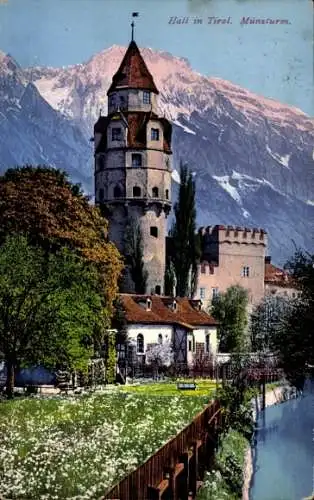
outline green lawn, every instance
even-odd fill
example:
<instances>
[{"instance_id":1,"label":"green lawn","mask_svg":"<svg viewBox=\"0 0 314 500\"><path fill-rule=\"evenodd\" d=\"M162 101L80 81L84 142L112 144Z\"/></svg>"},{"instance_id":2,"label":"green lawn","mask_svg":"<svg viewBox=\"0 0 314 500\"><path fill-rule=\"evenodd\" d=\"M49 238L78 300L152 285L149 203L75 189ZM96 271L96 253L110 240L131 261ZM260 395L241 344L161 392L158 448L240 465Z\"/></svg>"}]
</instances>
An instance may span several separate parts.
<instances>
[{"instance_id":1,"label":"green lawn","mask_svg":"<svg viewBox=\"0 0 314 500\"><path fill-rule=\"evenodd\" d=\"M196 390L181 390L177 389L177 383L181 382L185 382L192 383L191 379L187 380L182 379L175 382L159 382L147 384L139 385L132 385L122 386L121 391L135 394L139 395L160 396L177 396L188 397L208 396L212 397L216 390L216 382L212 380L204 379L198 379L195 381L196 385Z\"/></svg>"}]
</instances>

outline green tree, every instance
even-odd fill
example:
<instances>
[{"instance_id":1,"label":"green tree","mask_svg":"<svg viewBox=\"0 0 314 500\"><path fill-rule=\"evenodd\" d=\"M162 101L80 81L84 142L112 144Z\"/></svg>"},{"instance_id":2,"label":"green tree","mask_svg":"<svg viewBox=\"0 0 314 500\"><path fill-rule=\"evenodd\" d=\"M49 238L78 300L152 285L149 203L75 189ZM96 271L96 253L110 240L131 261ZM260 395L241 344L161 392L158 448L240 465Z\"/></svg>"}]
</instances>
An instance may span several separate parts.
<instances>
[{"instance_id":1,"label":"green tree","mask_svg":"<svg viewBox=\"0 0 314 500\"><path fill-rule=\"evenodd\" d=\"M118 289L118 280L123 266L118 250L108 239L108 223L97 208L89 203L88 198L82 194L80 186L74 185L69 181L66 173L46 166L27 166L9 170L0 178L0 244L4 241L6 236L16 232L26 235L32 243L44 248L47 252L54 251L67 247L98 267L102 277L102 291L107 312L111 314L113 305Z\"/></svg>"},{"instance_id":2,"label":"green tree","mask_svg":"<svg viewBox=\"0 0 314 500\"><path fill-rule=\"evenodd\" d=\"M130 217L128 223L125 234L125 256L127 268L133 283L135 293L140 294L146 294L147 279L148 275L144 265L143 254L143 239L140 225L135 218Z\"/></svg>"},{"instance_id":3,"label":"green tree","mask_svg":"<svg viewBox=\"0 0 314 500\"><path fill-rule=\"evenodd\" d=\"M218 331L219 343L219 350L222 352L240 352L246 348L246 333L248 321L247 314L248 296L247 291L242 287L237 285L229 287L225 293L221 293L213 299L210 312L215 319L219 321Z\"/></svg>"},{"instance_id":4,"label":"green tree","mask_svg":"<svg viewBox=\"0 0 314 500\"><path fill-rule=\"evenodd\" d=\"M286 267L290 273L295 282L296 288L300 289L301 295L295 302L290 312L287 316L284 326L275 338L274 347L277 351L283 368L287 376L290 380L297 388L302 389L307 371L314 365L314 344L313 340L314 324L314 255L306 254L299 249Z\"/></svg>"},{"instance_id":5,"label":"green tree","mask_svg":"<svg viewBox=\"0 0 314 500\"><path fill-rule=\"evenodd\" d=\"M175 296L176 282L176 276L174 267L173 263L170 259L167 265L165 275L165 295L170 296Z\"/></svg>"},{"instance_id":6,"label":"green tree","mask_svg":"<svg viewBox=\"0 0 314 500\"><path fill-rule=\"evenodd\" d=\"M6 385L8 397L12 396L16 369L20 366L41 363L48 367L52 367L59 363L66 364L69 369L86 370L88 360L93 352L93 336L96 329L105 331L106 313L102 306L102 298L100 294L100 279L98 273L94 267L66 248L54 253L49 253L30 245L25 237L18 235L8 237L0 248L0 351L6 363L7 369L7 381Z\"/></svg>"},{"instance_id":7,"label":"green tree","mask_svg":"<svg viewBox=\"0 0 314 500\"><path fill-rule=\"evenodd\" d=\"M197 266L200 256L200 241L199 237L196 233L196 215L195 200L196 188L194 178L187 165L181 163L180 168L180 185L178 199L174 206L175 220L170 232L172 240L172 252L171 259L175 270L176 280L176 294L181 297L194 295L197 284Z\"/></svg>"},{"instance_id":8,"label":"green tree","mask_svg":"<svg viewBox=\"0 0 314 500\"><path fill-rule=\"evenodd\" d=\"M263 298L260 304L257 305L252 312L250 324L251 342L252 350L257 351L272 350L276 336L280 333L285 326L286 318L292 306L291 302L288 298L274 295L270 295Z\"/></svg>"}]
</instances>

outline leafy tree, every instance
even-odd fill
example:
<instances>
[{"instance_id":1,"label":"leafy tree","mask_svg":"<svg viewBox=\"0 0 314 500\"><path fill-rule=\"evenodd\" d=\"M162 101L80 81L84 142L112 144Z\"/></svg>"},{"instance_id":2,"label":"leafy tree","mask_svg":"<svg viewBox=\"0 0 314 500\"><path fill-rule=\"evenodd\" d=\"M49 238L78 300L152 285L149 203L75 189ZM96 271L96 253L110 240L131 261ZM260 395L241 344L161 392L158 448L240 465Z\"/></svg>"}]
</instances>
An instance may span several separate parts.
<instances>
[{"instance_id":1,"label":"leafy tree","mask_svg":"<svg viewBox=\"0 0 314 500\"><path fill-rule=\"evenodd\" d=\"M140 225L137 220L131 217L128 222L125 235L125 250L126 262L134 287L135 294L145 294L146 292L147 280L148 274L145 268L143 258L143 239Z\"/></svg>"},{"instance_id":2,"label":"leafy tree","mask_svg":"<svg viewBox=\"0 0 314 500\"><path fill-rule=\"evenodd\" d=\"M118 251L114 245L108 241L107 231L108 225L107 220L102 217L98 208L90 204L88 198L82 194L80 186L74 185L69 181L66 173L49 167L41 166L37 167L27 166L9 170L0 179L0 245L5 239L6 235L14 233L21 233L27 235L32 243L40 246L48 252L57 250L66 246L80 255L87 261L96 264L100 271L103 278L102 289L104 301L109 315L112 311L112 304L118 289L118 279L122 269L122 262Z\"/></svg>"},{"instance_id":3,"label":"leafy tree","mask_svg":"<svg viewBox=\"0 0 314 500\"><path fill-rule=\"evenodd\" d=\"M238 285L229 287L225 293L221 293L213 299L210 311L214 318L219 321L218 329L219 345L219 350L222 352L239 352L245 349L246 342L247 316L248 295L246 290L242 287Z\"/></svg>"},{"instance_id":4,"label":"leafy tree","mask_svg":"<svg viewBox=\"0 0 314 500\"><path fill-rule=\"evenodd\" d=\"M302 295L297 299L286 318L284 326L274 340L274 344L285 372L290 381L299 389L303 388L305 377L307 372L314 364L314 344L313 340L314 324L314 255L306 254L298 249L292 259L286 266Z\"/></svg>"},{"instance_id":5,"label":"leafy tree","mask_svg":"<svg viewBox=\"0 0 314 500\"><path fill-rule=\"evenodd\" d=\"M195 197L196 189L193 174L189 171L188 166L181 163L180 168L180 184L178 200L174 206L175 220L170 232L172 240L172 260L175 271L177 283L177 295L182 297L187 296L193 296L195 292L197 284L197 266L200 256L200 242L199 237L196 233L196 218Z\"/></svg>"},{"instance_id":6,"label":"leafy tree","mask_svg":"<svg viewBox=\"0 0 314 500\"><path fill-rule=\"evenodd\" d=\"M254 309L252 313L250 325L252 350L255 351L272 350L276 336L281 332L284 327L287 315L292 306L291 301L285 297L271 295L265 297Z\"/></svg>"},{"instance_id":7,"label":"leafy tree","mask_svg":"<svg viewBox=\"0 0 314 500\"><path fill-rule=\"evenodd\" d=\"M66 364L69 369L86 370L88 361L93 351L93 335L96 328L104 330L107 311L103 310L101 296L99 292L99 275L94 267L67 249L48 254L41 249L29 245L25 237L17 235L8 237L0 248L0 351L7 365L7 381L6 386L8 396L12 396L16 369L24 364L42 363L46 366L52 367L59 363Z\"/></svg>"}]
</instances>

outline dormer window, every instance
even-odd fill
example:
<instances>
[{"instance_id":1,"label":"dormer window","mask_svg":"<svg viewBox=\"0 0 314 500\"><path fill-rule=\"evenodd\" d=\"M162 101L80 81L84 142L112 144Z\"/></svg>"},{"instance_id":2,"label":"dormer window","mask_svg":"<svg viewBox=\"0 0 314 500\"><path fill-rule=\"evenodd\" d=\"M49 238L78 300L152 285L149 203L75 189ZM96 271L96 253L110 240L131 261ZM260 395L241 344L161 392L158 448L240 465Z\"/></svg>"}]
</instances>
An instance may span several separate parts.
<instances>
[{"instance_id":1,"label":"dormer window","mask_svg":"<svg viewBox=\"0 0 314 500\"><path fill-rule=\"evenodd\" d=\"M151 299L147 298L146 303L146 309L147 311L151 311L152 302Z\"/></svg>"},{"instance_id":2,"label":"dormer window","mask_svg":"<svg viewBox=\"0 0 314 500\"><path fill-rule=\"evenodd\" d=\"M143 104L150 104L151 102L151 96L150 92L146 91L143 91Z\"/></svg>"},{"instance_id":3,"label":"dormer window","mask_svg":"<svg viewBox=\"0 0 314 500\"><path fill-rule=\"evenodd\" d=\"M120 127L115 127L113 128L112 129L112 141L121 141L122 139L122 131Z\"/></svg>"},{"instance_id":4,"label":"dormer window","mask_svg":"<svg viewBox=\"0 0 314 500\"><path fill-rule=\"evenodd\" d=\"M175 312L177 311L177 302L174 300L172 304L172 311Z\"/></svg>"},{"instance_id":5,"label":"dormer window","mask_svg":"<svg viewBox=\"0 0 314 500\"><path fill-rule=\"evenodd\" d=\"M159 129L157 128L152 128L151 131L151 140L154 141L158 141L159 139Z\"/></svg>"}]
</instances>

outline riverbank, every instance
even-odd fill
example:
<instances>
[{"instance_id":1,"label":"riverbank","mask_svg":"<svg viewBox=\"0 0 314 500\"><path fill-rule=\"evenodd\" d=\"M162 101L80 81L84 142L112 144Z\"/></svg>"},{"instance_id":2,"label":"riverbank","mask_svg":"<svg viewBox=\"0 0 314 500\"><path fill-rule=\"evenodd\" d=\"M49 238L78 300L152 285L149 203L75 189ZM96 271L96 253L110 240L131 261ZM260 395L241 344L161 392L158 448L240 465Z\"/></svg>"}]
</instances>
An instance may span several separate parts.
<instances>
[{"instance_id":1,"label":"riverbank","mask_svg":"<svg viewBox=\"0 0 314 500\"><path fill-rule=\"evenodd\" d=\"M271 390L266 392L265 403L265 407L276 405L288 400L296 397L296 389L290 385L286 384L286 385L275 387ZM251 482L253 476L254 470L253 463L254 465L254 449L250 444L245 451L244 468L243 473L244 479L242 493L242 500L249 500L249 494ZM254 422L256 423L258 414L262 409L262 396L258 395L253 398L252 403L253 414Z\"/></svg>"}]
</instances>

